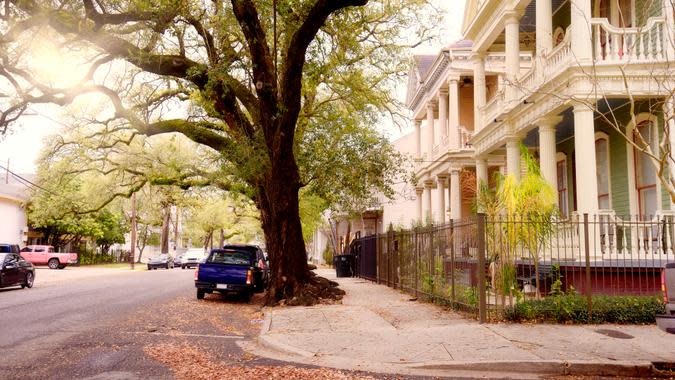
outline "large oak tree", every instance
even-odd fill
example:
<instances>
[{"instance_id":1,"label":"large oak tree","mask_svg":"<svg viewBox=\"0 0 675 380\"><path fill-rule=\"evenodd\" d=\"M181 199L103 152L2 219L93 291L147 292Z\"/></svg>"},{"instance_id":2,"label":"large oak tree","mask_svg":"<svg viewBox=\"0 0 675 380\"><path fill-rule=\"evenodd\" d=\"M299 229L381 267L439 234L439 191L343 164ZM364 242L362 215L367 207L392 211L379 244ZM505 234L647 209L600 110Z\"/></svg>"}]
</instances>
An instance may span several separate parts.
<instances>
[{"instance_id":1,"label":"large oak tree","mask_svg":"<svg viewBox=\"0 0 675 380\"><path fill-rule=\"evenodd\" d=\"M5 0L3 4L0 45L0 75L4 77L3 92L9 94L0 114L0 126L4 131L33 104L71 105L80 95L92 94L108 105L91 122L110 132L130 131L128 136L180 133L220 154L223 179L217 185L226 190L235 187L252 198L259 210L272 268L271 300L294 299L309 303L318 295L312 290L298 208L298 191L313 179L304 177L295 155L312 125L339 125L374 121L374 114L395 111L387 87L390 76L401 72L400 39L401 28L432 26L417 19L425 0L390 1L386 0L235 0L228 1L184 0ZM54 40L62 54L70 54L83 64L81 80L76 83L48 84L32 71L30 50L38 39Z\"/></svg>"}]
</instances>

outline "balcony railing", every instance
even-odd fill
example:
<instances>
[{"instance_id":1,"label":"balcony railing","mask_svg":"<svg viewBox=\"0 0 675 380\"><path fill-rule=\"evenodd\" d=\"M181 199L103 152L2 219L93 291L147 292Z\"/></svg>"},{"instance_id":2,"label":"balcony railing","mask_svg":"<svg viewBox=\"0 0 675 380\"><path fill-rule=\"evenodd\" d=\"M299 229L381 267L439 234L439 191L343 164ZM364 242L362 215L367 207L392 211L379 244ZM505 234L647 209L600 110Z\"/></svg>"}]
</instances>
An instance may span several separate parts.
<instances>
[{"instance_id":1,"label":"balcony railing","mask_svg":"<svg viewBox=\"0 0 675 380\"><path fill-rule=\"evenodd\" d=\"M503 89L496 93L494 97L483 106L480 110L483 116L484 124L491 123L503 112L504 108L504 93Z\"/></svg>"},{"instance_id":2,"label":"balcony railing","mask_svg":"<svg viewBox=\"0 0 675 380\"><path fill-rule=\"evenodd\" d=\"M473 136L473 131L470 131L463 126L459 126L458 130L459 136L459 149L462 150L471 149L471 146L469 142Z\"/></svg>"},{"instance_id":3,"label":"balcony railing","mask_svg":"<svg viewBox=\"0 0 675 380\"><path fill-rule=\"evenodd\" d=\"M593 55L596 62L645 62L656 61L664 59L664 51L667 47L666 28L666 21L664 17L652 17L643 27L621 28L611 25L606 18L595 18L590 20L593 32Z\"/></svg>"}]
</instances>

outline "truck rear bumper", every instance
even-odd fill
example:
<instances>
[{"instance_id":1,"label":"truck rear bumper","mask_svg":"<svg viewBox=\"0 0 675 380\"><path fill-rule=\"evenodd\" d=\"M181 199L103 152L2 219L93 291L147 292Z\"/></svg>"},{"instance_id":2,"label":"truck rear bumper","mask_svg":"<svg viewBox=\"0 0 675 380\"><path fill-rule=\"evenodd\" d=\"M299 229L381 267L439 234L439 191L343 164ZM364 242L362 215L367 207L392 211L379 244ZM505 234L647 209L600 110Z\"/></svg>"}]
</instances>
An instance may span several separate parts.
<instances>
[{"instance_id":1,"label":"truck rear bumper","mask_svg":"<svg viewBox=\"0 0 675 380\"><path fill-rule=\"evenodd\" d=\"M253 287L249 285L233 284L220 284L216 283L199 281L195 281L195 287L199 289L203 289L209 292L217 291L218 292L229 292L240 293L253 290Z\"/></svg>"}]
</instances>

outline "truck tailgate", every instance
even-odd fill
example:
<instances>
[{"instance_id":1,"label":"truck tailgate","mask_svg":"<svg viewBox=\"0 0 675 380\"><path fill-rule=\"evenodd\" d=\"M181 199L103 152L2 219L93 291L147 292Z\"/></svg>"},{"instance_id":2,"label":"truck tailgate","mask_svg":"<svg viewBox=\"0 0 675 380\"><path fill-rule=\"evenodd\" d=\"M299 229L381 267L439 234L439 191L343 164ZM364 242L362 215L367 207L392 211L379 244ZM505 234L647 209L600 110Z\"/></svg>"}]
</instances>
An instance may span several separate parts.
<instances>
[{"instance_id":1,"label":"truck tailgate","mask_svg":"<svg viewBox=\"0 0 675 380\"><path fill-rule=\"evenodd\" d=\"M246 283L247 273L250 267L241 265L216 264L208 263L199 264L198 277L198 281L205 282L231 284L245 285Z\"/></svg>"}]
</instances>

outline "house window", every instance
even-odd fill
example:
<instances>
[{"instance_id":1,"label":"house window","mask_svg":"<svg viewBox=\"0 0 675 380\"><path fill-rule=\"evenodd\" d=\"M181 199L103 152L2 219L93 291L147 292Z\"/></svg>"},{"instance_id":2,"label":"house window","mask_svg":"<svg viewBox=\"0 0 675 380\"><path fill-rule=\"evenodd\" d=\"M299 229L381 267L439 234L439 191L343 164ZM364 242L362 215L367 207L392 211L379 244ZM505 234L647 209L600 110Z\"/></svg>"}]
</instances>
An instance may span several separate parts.
<instances>
[{"instance_id":1,"label":"house window","mask_svg":"<svg viewBox=\"0 0 675 380\"><path fill-rule=\"evenodd\" d=\"M560 214L563 218L568 216L568 192L567 169L566 158L562 157L564 158L557 160L557 187L559 207Z\"/></svg>"},{"instance_id":2,"label":"house window","mask_svg":"<svg viewBox=\"0 0 675 380\"><path fill-rule=\"evenodd\" d=\"M596 139L595 143L596 155L597 190L598 192L598 207L602 210L606 210L611 208L610 195L609 154L608 143L608 139L605 135Z\"/></svg>"},{"instance_id":3,"label":"house window","mask_svg":"<svg viewBox=\"0 0 675 380\"><path fill-rule=\"evenodd\" d=\"M637 192L639 211L639 215L641 219L649 218L655 214L658 208L656 179L657 181L656 173L648 155L639 149L634 148L636 188ZM651 120L644 120L637 125L633 138L637 145L645 147L649 146L654 153L656 150L656 138L653 124ZM639 140L641 136L643 141Z\"/></svg>"}]
</instances>

